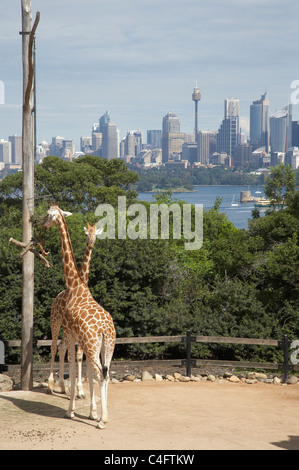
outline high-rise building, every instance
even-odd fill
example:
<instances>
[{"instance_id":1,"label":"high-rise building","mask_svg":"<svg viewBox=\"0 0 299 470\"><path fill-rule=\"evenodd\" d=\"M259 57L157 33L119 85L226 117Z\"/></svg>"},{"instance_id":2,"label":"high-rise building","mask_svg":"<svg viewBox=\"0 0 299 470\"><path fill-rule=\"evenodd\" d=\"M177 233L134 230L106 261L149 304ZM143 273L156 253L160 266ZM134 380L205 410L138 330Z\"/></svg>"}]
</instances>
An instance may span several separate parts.
<instances>
[{"instance_id":1,"label":"high-rise building","mask_svg":"<svg viewBox=\"0 0 299 470\"><path fill-rule=\"evenodd\" d=\"M224 119L232 117L239 117L239 99L233 98L226 98L224 104Z\"/></svg>"},{"instance_id":2,"label":"high-rise building","mask_svg":"<svg viewBox=\"0 0 299 470\"><path fill-rule=\"evenodd\" d=\"M299 121L292 121L292 146L295 147L299 147Z\"/></svg>"},{"instance_id":3,"label":"high-rise building","mask_svg":"<svg viewBox=\"0 0 299 470\"><path fill-rule=\"evenodd\" d=\"M135 136L133 131L129 131L126 136L125 141L125 146L124 151L125 156L128 156L133 157L136 155L135 142Z\"/></svg>"},{"instance_id":4,"label":"high-rise building","mask_svg":"<svg viewBox=\"0 0 299 470\"><path fill-rule=\"evenodd\" d=\"M201 164L205 165L209 164L210 160L210 156L216 151L216 140L217 132L215 131L199 131L197 137L197 162L201 163Z\"/></svg>"},{"instance_id":5,"label":"high-rise building","mask_svg":"<svg viewBox=\"0 0 299 470\"><path fill-rule=\"evenodd\" d=\"M12 163L11 152L11 142L3 139L0 139L0 162L3 162L4 164L8 164Z\"/></svg>"},{"instance_id":6,"label":"high-rise building","mask_svg":"<svg viewBox=\"0 0 299 470\"><path fill-rule=\"evenodd\" d=\"M197 162L197 143L195 142L184 142L182 146L182 155L181 160L183 161L187 161L191 164Z\"/></svg>"},{"instance_id":7,"label":"high-rise building","mask_svg":"<svg viewBox=\"0 0 299 470\"><path fill-rule=\"evenodd\" d=\"M252 160L252 155L253 147L247 143L246 143L236 146L235 148L233 160L233 165L236 167L247 167L251 164Z\"/></svg>"},{"instance_id":8,"label":"high-rise building","mask_svg":"<svg viewBox=\"0 0 299 470\"><path fill-rule=\"evenodd\" d=\"M52 141L50 145L50 155L61 157L62 151L62 145L64 138L65 137L57 136L56 137L52 137Z\"/></svg>"},{"instance_id":9,"label":"high-rise building","mask_svg":"<svg viewBox=\"0 0 299 470\"><path fill-rule=\"evenodd\" d=\"M270 141L271 153L276 152L282 152L286 153L289 147L292 147L292 105L289 105L281 110L273 114L270 118Z\"/></svg>"},{"instance_id":10,"label":"high-rise building","mask_svg":"<svg viewBox=\"0 0 299 470\"><path fill-rule=\"evenodd\" d=\"M252 105L250 105L250 142L254 149L261 147L265 147L266 152L269 152L270 133L269 114L269 100L267 99L266 94L262 95L260 100L253 101Z\"/></svg>"},{"instance_id":11,"label":"high-rise building","mask_svg":"<svg viewBox=\"0 0 299 470\"><path fill-rule=\"evenodd\" d=\"M108 159L108 160L119 157L119 133L115 123L107 122L102 124L101 128L102 132L102 157Z\"/></svg>"},{"instance_id":12,"label":"high-rise building","mask_svg":"<svg viewBox=\"0 0 299 470\"><path fill-rule=\"evenodd\" d=\"M239 100L234 98L225 99L224 108L224 118L218 132L216 140L216 148L219 153L223 152L227 153L228 156L232 156L235 148L240 142L239 117Z\"/></svg>"},{"instance_id":13,"label":"high-rise building","mask_svg":"<svg viewBox=\"0 0 299 470\"><path fill-rule=\"evenodd\" d=\"M61 157L69 160L73 160L72 159L75 155L75 144L73 140L69 139L64 139L62 142L62 150Z\"/></svg>"},{"instance_id":14,"label":"high-rise building","mask_svg":"<svg viewBox=\"0 0 299 470\"><path fill-rule=\"evenodd\" d=\"M90 153L92 149L92 136L81 136L80 139L80 148L81 152L86 153Z\"/></svg>"},{"instance_id":15,"label":"high-rise building","mask_svg":"<svg viewBox=\"0 0 299 470\"><path fill-rule=\"evenodd\" d=\"M14 136L9 136L9 142L11 142L11 159L12 163L17 164L22 164L22 137L20 136L12 135Z\"/></svg>"},{"instance_id":16,"label":"high-rise building","mask_svg":"<svg viewBox=\"0 0 299 470\"><path fill-rule=\"evenodd\" d=\"M162 126L162 133L173 133L180 132L180 121L178 117L175 113L171 112L168 113L168 114L163 117Z\"/></svg>"},{"instance_id":17,"label":"high-rise building","mask_svg":"<svg viewBox=\"0 0 299 470\"><path fill-rule=\"evenodd\" d=\"M184 142L184 133L180 133L180 121L178 117L173 112L169 112L166 116L163 117L162 126L162 162L164 163L168 161L169 159L182 152L182 146Z\"/></svg>"},{"instance_id":18,"label":"high-rise building","mask_svg":"<svg viewBox=\"0 0 299 470\"><path fill-rule=\"evenodd\" d=\"M161 148L162 130L148 130L147 133L147 145L151 147L153 149L157 148Z\"/></svg>"},{"instance_id":19,"label":"high-rise building","mask_svg":"<svg viewBox=\"0 0 299 470\"><path fill-rule=\"evenodd\" d=\"M138 128L138 130L134 132L135 140L135 155L138 155L142 150L142 134L140 130Z\"/></svg>"},{"instance_id":20,"label":"high-rise building","mask_svg":"<svg viewBox=\"0 0 299 470\"><path fill-rule=\"evenodd\" d=\"M299 148L295 146L290 148L289 148L285 156L285 164L290 164L293 170L297 170L299 167Z\"/></svg>"},{"instance_id":21,"label":"high-rise building","mask_svg":"<svg viewBox=\"0 0 299 470\"><path fill-rule=\"evenodd\" d=\"M100 117L99 122L99 129L101 133L102 130L102 125L108 123L110 123L110 116L107 110L105 113L105 114Z\"/></svg>"}]
</instances>

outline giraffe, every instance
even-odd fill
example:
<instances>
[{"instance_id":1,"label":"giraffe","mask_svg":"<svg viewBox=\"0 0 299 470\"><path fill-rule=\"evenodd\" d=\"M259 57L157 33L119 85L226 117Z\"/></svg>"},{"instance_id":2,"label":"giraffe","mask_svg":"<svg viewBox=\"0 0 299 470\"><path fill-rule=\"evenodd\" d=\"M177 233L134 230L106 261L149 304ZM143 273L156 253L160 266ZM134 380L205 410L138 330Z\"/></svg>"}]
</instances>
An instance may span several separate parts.
<instances>
[{"instance_id":1,"label":"giraffe","mask_svg":"<svg viewBox=\"0 0 299 470\"><path fill-rule=\"evenodd\" d=\"M109 369L115 345L116 334L113 320L110 314L94 300L87 286L80 277L73 253L72 247L65 219L71 213L62 211L57 204L52 204L42 224L42 228L46 230L56 225L59 227L61 242L64 277L68 294L62 324L66 345L68 352L70 375L70 401L66 416L70 418L74 418L75 404L75 385L76 375L75 352L76 340L86 356L91 398L90 411L90 419L97 419L97 413L93 385L93 374L94 372L100 384L101 404L101 417L96 426L101 429L105 428L105 424L108 420L107 398L109 378Z\"/></svg>"},{"instance_id":2,"label":"giraffe","mask_svg":"<svg viewBox=\"0 0 299 470\"><path fill-rule=\"evenodd\" d=\"M68 291L64 290L57 295L51 309L51 325L52 339L51 352L52 356L51 358L50 375L48 381L48 390L52 395L54 386L54 370L55 358L57 350L57 342L67 300ZM87 222L87 227L83 227L86 235L86 246L82 263L79 273L82 280L86 285L88 284L89 270L92 251L96 238L102 231L96 228L97 223L92 226ZM63 378L64 370L64 359L67 350L64 337L63 337L58 347L59 353L59 385L62 393L65 393L65 387ZM78 346L77 354L78 374L77 388L78 390L78 398L84 398L84 393L82 381L82 365L83 353L82 349Z\"/></svg>"}]
</instances>

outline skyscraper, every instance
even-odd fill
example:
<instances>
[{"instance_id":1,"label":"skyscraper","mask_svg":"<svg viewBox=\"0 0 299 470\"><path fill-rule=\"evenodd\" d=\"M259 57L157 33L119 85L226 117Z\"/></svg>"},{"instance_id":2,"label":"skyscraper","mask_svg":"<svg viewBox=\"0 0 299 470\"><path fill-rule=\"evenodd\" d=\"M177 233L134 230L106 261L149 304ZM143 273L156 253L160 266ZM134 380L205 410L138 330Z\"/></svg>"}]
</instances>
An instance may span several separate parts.
<instances>
[{"instance_id":1,"label":"skyscraper","mask_svg":"<svg viewBox=\"0 0 299 470\"><path fill-rule=\"evenodd\" d=\"M266 94L262 95L260 100L253 101L252 105L250 105L250 142L254 149L261 147L265 147L266 152L269 152L270 133L269 112L269 100L267 99Z\"/></svg>"},{"instance_id":2,"label":"skyscraper","mask_svg":"<svg viewBox=\"0 0 299 470\"><path fill-rule=\"evenodd\" d=\"M102 157L108 159L108 160L119 157L119 139L118 130L115 124L110 122L106 122L101 125L102 137Z\"/></svg>"},{"instance_id":3,"label":"skyscraper","mask_svg":"<svg viewBox=\"0 0 299 470\"><path fill-rule=\"evenodd\" d=\"M287 153L288 148L292 146L292 105L289 105L281 110L273 114L270 118L270 139L271 153L276 152L282 152Z\"/></svg>"},{"instance_id":4,"label":"skyscraper","mask_svg":"<svg viewBox=\"0 0 299 470\"><path fill-rule=\"evenodd\" d=\"M295 147L299 147L299 121L293 121L292 124L292 146Z\"/></svg>"},{"instance_id":5,"label":"skyscraper","mask_svg":"<svg viewBox=\"0 0 299 470\"><path fill-rule=\"evenodd\" d=\"M163 117L162 126L162 133L169 133L180 132L180 121L178 117L175 113L171 112L170 112L165 116Z\"/></svg>"},{"instance_id":6,"label":"skyscraper","mask_svg":"<svg viewBox=\"0 0 299 470\"><path fill-rule=\"evenodd\" d=\"M159 130L148 130L147 133L147 144L151 146L151 148L161 148L161 146L162 132L160 128Z\"/></svg>"},{"instance_id":7,"label":"skyscraper","mask_svg":"<svg viewBox=\"0 0 299 470\"><path fill-rule=\"evenodd\" d=\"M3 139L0 139L0 162L2 162L6 164L8 164L12 162L11 155L11 142Z\"/></svg>"},{"instance_id":8,"label":"skyscraper","mask_svg":"<svg viewBox=\"0 0 299 470\"><path fill-rule=\"evenodd\" d=\"M184 141L185 134L180 132L180 122L178 117L174 113L170 112L165 116L163 117L162 126L162 162L164 163L168 161L170 157L182 152L182 148Z\"/></svg>"},{"instance_id":9,"label":"skyscraper","mask_svg":"<svg viewBox=\"0 0 299 470\"><path fill-rule=\"evenodd\" d=\"M201 163L201 164L205 165L209 164L210 159L210 155L216 151L216 143L215 145L217 133L214 131L199 131L197 137L197 162Z\"/></svg>"},{"instance_id":10,"label":"skyscraper","mask_svg":"<svg viewBox=\"0 0 299 470\"><path fill-rule=\"evenodd\" d=\"M217 152L225 152L228 156L232 156L235 148L240 142L239 117L239 100L234 98L226 98L224 104L224 118L218 131L216 140L216 144Z\"/></svg>"},{"instance_id":11,"label":"skyscraper","mask_svg":"<svg viewBox=\"0 0 299 470\"><path fill-rule=\"evenodd\" d=\"M9 142L11 142L11 153L12 163L18 164L22 164L22 137L20 136L12 135L14 136L9 136Z\"/></svg>"}]
</instances>

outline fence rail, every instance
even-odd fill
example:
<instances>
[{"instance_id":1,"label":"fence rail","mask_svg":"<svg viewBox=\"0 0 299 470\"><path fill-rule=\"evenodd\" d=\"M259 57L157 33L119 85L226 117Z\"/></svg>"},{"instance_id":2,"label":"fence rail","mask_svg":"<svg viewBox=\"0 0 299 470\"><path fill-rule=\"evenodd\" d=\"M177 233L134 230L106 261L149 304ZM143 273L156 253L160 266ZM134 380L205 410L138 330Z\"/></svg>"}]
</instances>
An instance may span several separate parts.
<instances>
[{"instance_id":1,"label":"fence rail","mask_svg":"<svg viewBox=\"0 0 299 470\"><path fill-rule=\"evenodd\" d=\"M283 381L287 382L289 371L294 370L299 370L299 365L290 364L289 359L289 355L291 342L285 334L282 340L255 338L222 337L220 336L193 336L189 329L185 335L173 336L130 337L116 339L116 344L130 344L153 343L173 343L184 342L186 345L186 359L179 359L163 361L142 361L143 364L148 363L160 363L165 362L177 365L179 361L181 364L186 366L186 375L191 376L191 367L208 366L233 367L243 368L283 370ZM256 362L244 361L211 360L207 359L195 359L191 358L191 344L195 342L200 343L215 343L253 345L259 345L277 347L283 350L284 355L284 359L283 363ZM46 347L51 346L52 340L37 340L37 347ZM11 340L6 342L6 345L12 347L21 347L21 340Z\"/></svg>"}]
</instances>

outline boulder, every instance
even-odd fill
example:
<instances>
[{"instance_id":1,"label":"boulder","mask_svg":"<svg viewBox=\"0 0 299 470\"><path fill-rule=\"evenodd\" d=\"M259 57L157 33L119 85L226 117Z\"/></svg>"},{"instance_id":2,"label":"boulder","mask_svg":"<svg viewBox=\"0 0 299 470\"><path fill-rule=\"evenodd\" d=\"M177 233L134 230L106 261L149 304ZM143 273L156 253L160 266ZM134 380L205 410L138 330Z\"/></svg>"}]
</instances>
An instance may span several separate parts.
<instances>
[{"instance_id":1,"label":"boulder","mask_svg":"<svg viewBox=\"0 0 299 470\"><path fill-rule=\"evenodd\" d=\"M209 376L208 374L207 380L213 382L217 379L216 378L214 375L210 374Z\"/></svg>"},{"instance_id":2,"label":"boulder","mask_svg":"<svg viewBox=\"0 0 299 470\"><path fill-rule=\"evenodd\" d=\"M175 380L180 380L182 376L182 374L177 372L176 371L173 375Z\"/></svg>"},{"instance_id":3,"label":"boulder","mask_svg":"<svg viewBox=\"0 0 299 470\"><path fill-rule=\"evenodd\" d=\"M135 379L135 375L131 374L127 375L124 377L125 382L126 381L130 381L133 382Z\"/></svg>"},{"instance_id":4,"label":"boulder","mask_svg":"<svg viewBox=\"0 0 299 470\"><path fill-rule=\"evenodd\" d=\"M175 381L173 380L175 380L173 375L167 374L166 377L167 380L173 382Z\"/></svg>"},{"instance_id":5,"label":"boulder","mask_svg":"<svg viewBox=\"0 0 299 470\"><path fill-rule=\"evenodd\" d=\"M296 384L298 382L298 378L296 376L292 375L288 378L287 383L288 384Z\"/></svg>"},{"instance_id":6,"label":"boulder","mask_svg":"<svg viewBox=\"0 0 299 470\"><path fill-rule=\"evenodd\" d=\"M231 382L235 383L239 383L240 381L240 379L236 376L235 375L231 375L228 380Z\"/></svg>"},{"instance_id":7,"label":"boulder","mask_svg":"<svg viewBox=\"0 0 299 470\"><path fill-rule=\"evenodd\" d=\"M141 380L144 381L153 380L153 378L151 374L147 371L146 370L142 372L142 375Z\"/></svg>"},{"instance_id":8,"label":"boulder","mask_svg":"<svg viewBox=\"0 0 299 470\"><path fill-rule=\"evenodd\" d=\"M14 383L12 379L8 376L4 374L0 374L0 392L4 392L11 391L13 388Z\"/></svg>"},{"instance_id":9,"label":"boulder","mask_svg":"<svg viewBox=\"0 0 299 470\"><path fill-rule=\"evenodd\" d=\"M159 382L163 381L163 378L160 374L156 373L155 375L155 379L158 383Z\"/></svg>"}]
</instances>

